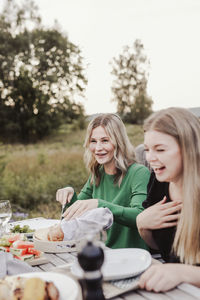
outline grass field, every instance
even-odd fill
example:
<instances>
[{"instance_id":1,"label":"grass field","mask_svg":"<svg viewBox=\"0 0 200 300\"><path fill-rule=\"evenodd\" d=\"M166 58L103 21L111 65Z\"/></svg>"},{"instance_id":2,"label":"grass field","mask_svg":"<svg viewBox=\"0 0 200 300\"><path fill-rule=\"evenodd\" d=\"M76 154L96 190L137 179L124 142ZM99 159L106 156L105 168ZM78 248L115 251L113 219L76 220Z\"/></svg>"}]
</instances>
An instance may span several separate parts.
<instances>
[{"instance_id":1,"label":"grass field","mask_svg":"<svg viewBox=\"0 0 200 300\"><path fill-rule=\"evenodd\" d=\"M87 179L88 174L83 162L83 145L85 134L85 130L79 130L75 131L69 127L62 127L60 131L49 137L41 142L34 144L24 145L20 144L10 145L0 144L0 199L10 199L14 211L21 212L27 212L30 217L42 216L50 218L58 218L60 215L60 205L55 200L55 194L57 189L66 186L73 186L78 193ZM141 126L137 125L126 125L127 132L132 143L135 147L143 141L143 131Z\"/></svg>"}]
</instances>

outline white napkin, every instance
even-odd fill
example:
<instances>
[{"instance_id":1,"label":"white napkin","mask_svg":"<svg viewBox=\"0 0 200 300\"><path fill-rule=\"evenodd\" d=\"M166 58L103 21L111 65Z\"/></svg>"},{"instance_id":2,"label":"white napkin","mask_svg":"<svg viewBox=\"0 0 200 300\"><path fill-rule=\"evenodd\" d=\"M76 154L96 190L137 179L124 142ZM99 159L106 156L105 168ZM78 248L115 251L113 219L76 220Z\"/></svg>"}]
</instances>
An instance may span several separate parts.
<instances>
[{"instance_id":1,"label":"white napkin","mask_svg":"<svg viewBox=\"0 0 200 300\"><path fill-rule=\"evenodd\" d=\"M97 233L102 230L106 230L112 226L113 222L113 215L111 211L107 208L96 208L91 210L90 210L85 213L81 216L71 220L66 221L68 220L63 219L61 222L61 227L64 234L64 240L75 240L83 238L85 235L90 234Z\"/></svg>"},{"instance_id":2,"label":"white napkin","mask_svg":"<svg viewBox=\"0 0 200 300\"><path fill-rule=\"evenodd\" d=\"M33 272L35 271L34 268L33 268L26 263L17 259L13 258L13 256L12 254L1 251L0 252L0 278L2 278L6 276L7 275L17 275L21 273Z\"/></svg>"}]
</instances>

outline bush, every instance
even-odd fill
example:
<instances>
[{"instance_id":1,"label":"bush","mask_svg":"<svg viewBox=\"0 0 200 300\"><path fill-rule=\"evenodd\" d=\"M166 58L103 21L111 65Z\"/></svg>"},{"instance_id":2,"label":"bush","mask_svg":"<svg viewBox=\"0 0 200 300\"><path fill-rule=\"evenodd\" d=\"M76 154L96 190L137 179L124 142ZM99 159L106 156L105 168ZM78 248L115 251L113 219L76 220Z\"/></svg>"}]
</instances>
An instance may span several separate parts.
<instances>
[{"instance_id":1,"label":"bush","mask_svg":"<svg viewBox=\"0 0 200 300\"><path fill-rule=\"evenodd\" d=\"M47 139L43 143L39 143L32 145L2 145L0 148L0 199L10 199L14 211L28 212L30 217L42 216L52 218L60 218L60 204L55 201L56 193L57 189L67 186L72 186L78 194L88 178L88 174L83 162L83 142L85 134L85 130L79 130L75 131L71 129L63 131L59 134ZM143 136L143 131L141 126L133 125L127 125L127 131L129 136L135 147L142 142Z\"/></svg>"},{"instance_id":2,"label":"bush","mask_svg":"<svg viewBox=\"0 0 200 300\"><path fill-rule=\"evenodd\" d=\"M82 160L82 155L74 154L55 153L41 160L41 154L38 160L33 157L29 157L29 162L25 164L19 159L8 164L2 181L3 187L2 195L8 199L12 199L12 202L19 205L24 208L32 209L42 203L48 203L55 200L55 194L57 189L68 185L73 186L79 192L86 179L87 175Z\"/></svg>"}]
</instances>

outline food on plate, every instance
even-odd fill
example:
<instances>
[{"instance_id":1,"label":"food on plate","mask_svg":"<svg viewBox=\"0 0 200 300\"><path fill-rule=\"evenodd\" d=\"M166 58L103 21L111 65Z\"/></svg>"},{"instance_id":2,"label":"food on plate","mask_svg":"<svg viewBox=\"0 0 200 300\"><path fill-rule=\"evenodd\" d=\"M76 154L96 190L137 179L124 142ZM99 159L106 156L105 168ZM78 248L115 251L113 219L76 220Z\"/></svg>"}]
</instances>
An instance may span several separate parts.
<instances>
[{"instance_id":1,"label":"food on plate","mask_svg":"<svg viewBox=\"0 0 200 300\"><path fill-rule=\"evenodd\" d=\"M48 235L47 237L48 233L49 227L47 228L42 228L35 231L34 236L36 239L44 241L48 241Z\"/></svg>"},{"instance_id":2,"label":"food on plate","mask_svg":"<svg viewBox=\"0 0 200 300\"><path fill-rule=\"evenodd\" d=\"M26 261L41 257L43 253L40 251L34 248L34 243L27 240L27 238L23 235L25 234L21 234L17 233L19 234L11 234L5 235L1 238L0 239L0 251L10 252L17 259L21 260Z\"/></svg>"},{"instance_id":3,"label":"food on plate","mask_svg":"<svg viewBox=\"0 0 200 300\"><path fill-rule=\"evenodd\" d=\"M64 237L64 234L62 230L60 225L59 224L57 225L51 226L49 229L47 234L48 240L53 241L63 241Z\"/></svg>"},{"instance_id":4,"label":"food on plate","mask_svg":"<svg viewBox=\"0 0 200 300\"><path fill-rule=\"evenodd\" d=\"M25 236L23 235L25 234L18 234L20 233L15 234L11 233L12 234L7 234L3 235L0 239L0 247L9 247L13 244L12 243L18 240L23 240L21 241L27 240Z\"/></svg>"},{"instance_id":5,"label":"food on plate","mask_svg":"<svg viewBox=\"0 0 200 300\"><path fill-rule=\"evenodd\" d=\"M9 276L4 279L0 281L0 300L58 300L59 298L59 292L57 288L53 282L51 282L45 281L38 277L26 278L18 276L16 277L9 277Z\"/></svg>"},{"instance_id":6,"label":"food on plate","mask_svg":"<svg viewBox=\"0 0 200 300\"><path fill-rule=\"evenodd\" d=\"M12 228L9 230L13 233L18 233L16 232L21 233L27 233L34 232L33 228L32 230L28 225L20 226L19 224L17 225L16 225Z\"/></svg>"},{"instance_id":7,"label":"food on plate","mask_svg":"<svg viewBox=\"0 0 200 300\"><path fill-rule=\"evenodd\" d=\"M39 240L46 241L63 241L64 235L62 230L61 229L60 225L53 225L55 226L50 226L52 227L37 229L39 230L35 231L34 236L36 238Z\"/></svg>"}]
</instances>

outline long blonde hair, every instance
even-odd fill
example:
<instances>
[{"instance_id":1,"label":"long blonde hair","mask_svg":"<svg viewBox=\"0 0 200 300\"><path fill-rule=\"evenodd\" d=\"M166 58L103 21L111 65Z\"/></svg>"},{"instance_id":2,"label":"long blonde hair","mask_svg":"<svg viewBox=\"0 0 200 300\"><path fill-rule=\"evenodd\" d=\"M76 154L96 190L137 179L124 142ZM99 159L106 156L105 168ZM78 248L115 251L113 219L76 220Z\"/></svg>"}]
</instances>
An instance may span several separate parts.
<instances>
[{"instance_id":1,"label":"long blonde hair","mask_svg":"<svg viewBox=\"0 0 200 300\"><path fill-rule=\"evenodd\" d=\"M127 134L126 129L121 119L117 114L108 113L106 114L101 114L96 117L92 120L90 122L87 129L84 145L85 148L84 159L86 166L91 173L91 183L93 183L95 178L95 183L98 187L101 179L101 174L100 169L101 165L98 163L89 149L91 135L93 129L97 127L102 126L110 138L111 142L114 146L114 155L115 165L117 172L115 176L115 182L120 186L123 178L126 173L129 166L136 161L134 148L129 139Z\"/></svg>"},{"instance_id":2,"label":"long blonde hair","mask_svg":"<svg viewBox=\"0 0 200 300\"><path fill-rule=\"evenodd\" d=\"M175 235L173 246L174 253L180 258L180 261L189 264L195 264L200 263L200 187L200 120L188 110L183 108L172 107L154 113L144 122L144 131L155 130L169 135L175 138L181 150L183 167L182 182L183 200L182 198L183 204Z\"/></svg>"}]
</instances>

